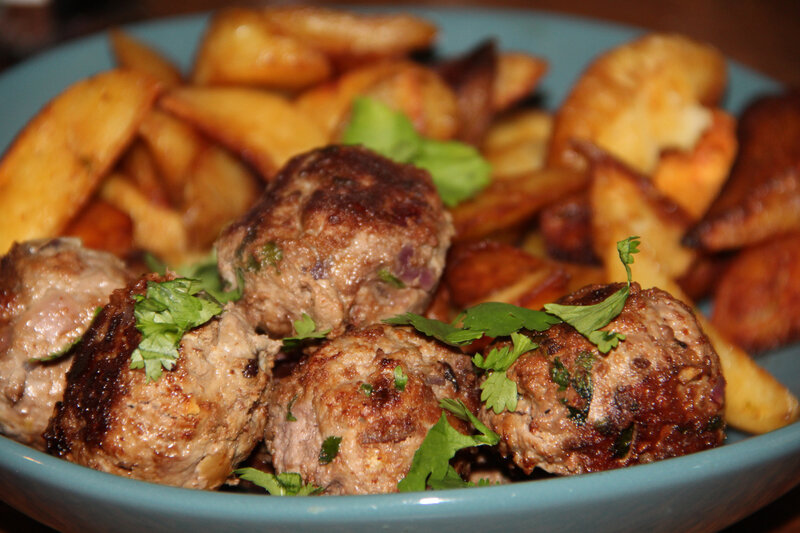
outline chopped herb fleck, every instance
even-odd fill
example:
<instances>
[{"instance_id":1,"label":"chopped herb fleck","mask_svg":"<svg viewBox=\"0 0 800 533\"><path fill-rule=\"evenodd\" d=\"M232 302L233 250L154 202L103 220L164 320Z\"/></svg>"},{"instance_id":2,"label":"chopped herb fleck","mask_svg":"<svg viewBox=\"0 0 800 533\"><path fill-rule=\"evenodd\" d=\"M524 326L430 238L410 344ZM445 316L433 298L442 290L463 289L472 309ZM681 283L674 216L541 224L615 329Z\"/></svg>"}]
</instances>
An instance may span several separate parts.
<instances>
[{"instance_id":1,"label":"chopped herb fleck","mask_svg":"<svg viewBox=\"0 0 800 533\"><path fill-rule=\"evenodd\" d=\"M403 369L401 365L397 365L394 370L394 375L395 387L398 391L403 392L405 388L408 381L408 376L404 374Z\"/></svg>"},{"instance_id":2,"label":"chopped herb fleck","mask_svg":"<svg viewBox=\"0 0 800 533\"><path fill-rule=\"evenodd\" d=\"M323 465L328 464L335 459L338 454L342 437L332 436L328 436L323 442L319 455L319 463Z\"/></svg>"},{"instance_id":3,"label":"chopped herb fleck","mask_svg":"<svg viewBox=\"0 0 800 533\"><path fill-rule=\"evenodd\" d=\"M260 265L263 266L269 265L275 268L277 273L280 274L280 271L278 265L283 258L283 251L274 241L270 241L263 246L261 250L261 258Z\"/></svg>"},{"instance_id":4,"label":"chopped herb fleck","mask_svg":"<svg viewBox=\"0 0 800 533\"><path fill-rule=\"evenodd\" d=\"M403 281L386 269L380 269L377 273L379 279L385 283L386 283L394 288L401 289L407 287Z\"/></svg>"},{"instance_id":5,"label":"chopped herb fleck","mask_svg":"<svg viewBox=\"0 0 800 533\"><path fill-rule=\"evenodd\" d=\"M286 421L297 421L296 417L294 416L292 412L292 408L294 404L298 397L298 394L295 394L289 402L287 406L286 419Z\"/></svg>"},{"instance_id":6,"label":"chopped herb fleck","mask_svg":"<svg viewBox=\"0 0 800 533\"><path fill-rule=\"evenodd\" d=\"M624 457L629 453L631 445L633 441L634 429L634 424L632 424L622 431L615 441L613 448L613 457L619 459Z\"/></svg>"},{"instance_id":7,"label":"chopped herb fleck","mask_svg":"<svg viewBox=\"0 0 800 533\"><path fill-rule=\"evenodd\" d=\"M245 467L234 470L234 474L263 488L272 496L306 496L321 493L324 489L313 485L304 483L300 474L291 472L277 474L266 473L251 467Z\"/></svg>"},{"instance_id":8,"label":"chopped herb fleck","mask_svg":"<svg viewBox=\"0 0 800 533\"><path fill-rule=\"evenodd\" d=\"M362 383L360 386L360 390L364 392L366 396L370 396L373 390L373 386L371 384L367 383Z\"/></svg>"}]
</instances>

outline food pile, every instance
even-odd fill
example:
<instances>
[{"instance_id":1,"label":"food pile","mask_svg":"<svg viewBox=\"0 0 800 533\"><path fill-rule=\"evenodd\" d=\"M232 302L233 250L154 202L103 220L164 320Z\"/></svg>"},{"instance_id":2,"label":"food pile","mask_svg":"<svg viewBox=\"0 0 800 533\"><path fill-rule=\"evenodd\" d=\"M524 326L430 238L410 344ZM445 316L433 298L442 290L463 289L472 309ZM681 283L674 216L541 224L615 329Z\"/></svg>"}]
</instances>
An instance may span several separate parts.
<instances>
[{"instance_id":1,"label":"food pile","mask_svg":"<svg viewBox=\"0 0 800 533\"><path fill-rule=\"evenodd\" d=\"M187 78L163 55L119 29L109 35L118 66L68 87L31 120L0 160L0 301L0 433L88 467L138 479L198 489L257 485L274 495L359 494L461 487L612 469L692 453L723 444L725 425L758 434L797 421L798 399L747 355L789 344L800 337L793 271L800 245L796 190L800 192L800 97L776 94L757 101L738 119L719 108L726 84L726 63L718 50L678 35L651 34L603 53L581 74L555 114L538 108L531 97L548 67L546 59L501 49L489 40L453 59L420 53L435 49L436 26L411 15L368 15L309 6L222 10L212 15ZM705 297L714 305L708 320L694 306Z\"/></svg>"}]
</instances>

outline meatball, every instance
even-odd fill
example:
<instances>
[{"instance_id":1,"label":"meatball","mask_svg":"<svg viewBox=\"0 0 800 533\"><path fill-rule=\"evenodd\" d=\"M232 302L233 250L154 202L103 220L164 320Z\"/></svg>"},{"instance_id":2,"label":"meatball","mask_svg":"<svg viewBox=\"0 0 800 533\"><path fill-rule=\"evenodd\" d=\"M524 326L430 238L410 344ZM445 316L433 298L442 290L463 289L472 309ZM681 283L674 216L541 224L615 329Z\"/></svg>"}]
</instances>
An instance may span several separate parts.
<instances>
[{"instance_id":1,"label":"meatball","mask_svg":"<svg viewBox=\"0 0 800 533\"><path fill-rule=\"evenodd\" d=\"M254 208L224 231L217 243L220 273L230 283L236 286L239 273L244 278L244 295L240 302L249 320L277 337L292 334L292 323L306 312L320 329L332 329L337 335L348 325L367 325L406 311L422 312L429 301L443 269L446 251L454 230L427 171L408 165L398 164L369 150L353 146L330 146L295 157L282 170Z\"/></svg>"},{"instance_id":2,"label":"meatball","mask_svg":"<svg viewBox=\"0 0 800 533\"><path fill-rule=\"evenodd\" d=\"M79 240L65 238L17 243L0 261L0 432L28 445L44 450L43 434L56 402L61 399L71 359L68 353L49 361L36 361L67 352L83 335L95 315L97 307L105 305L112 290L125 286L130 277L122 262L112 255L83 248Z\"/></svg>"},{"instance_id":3,"label":"meatball","mask_svg":"<svg viewBox=\"0 0 800 533\"><path fill-rule=\"evenodd\" d=\"M148 384L144 370L130 368L130 356L141 340L134 314L134 295L145 294L147 280L161 279L152 275L112 294L110 303L95 320L76 352L74 362L69 372L63 401L58 404L45 435L49 452L81 465L127 477L190 488L214 489L224 482L236 464L249 454L263 435L266 413L265 398L278 343L255 333L239 312L229 303L216 318L182 336L176 366Z\"/></svg>"},{"instance_id":4,"label":"meatball","mask_svg":"<svg viewBox=\"0 0 800 533\"><path fill-rule=\"evenodd\" d=\"M297 366L290 376L276 382L271 396L265 441L272 454L276 472L299 472L305 481L324 488L326 494L355 494L397 492L397 484L408 472L414 455L430 429L441 417L440 398L461 399L474 413L478 404L477 380L469 357L405 329L380 324L351 330L337 338L329 341ZM322 444L329 438L341 439L338 452L330 463L321 459ZM467 429L461 421L452 416L450 423L462 432ZM395 372L407 377L405 385L396 380Z\"/></svg>"},{"instance_id":5,"label":"meatball","mask_svg":"<svg viewBox=\"0 0 800 533\"><path fill-rule=\"evenodd\" d=\"M605 328L624 334L627 338L607 354L602 354L578 332L567 324L559 324L542 333L531 334L538 348L521 356L507 371L507 376L517 384L518 404L515 411L497 414L483 407L479 414L481 420L501 435L500 451L529 474L537 466L551 473L574 474L604 470L681 455L717 446L724 440L723 415L724 380L721 375L719 358L689 308L659 288L642 290L635 284L621 314ZM617 290L622 285L588 286L565 298L561 304L588 305L600 302Z\"/></svg>"}]
</instances>

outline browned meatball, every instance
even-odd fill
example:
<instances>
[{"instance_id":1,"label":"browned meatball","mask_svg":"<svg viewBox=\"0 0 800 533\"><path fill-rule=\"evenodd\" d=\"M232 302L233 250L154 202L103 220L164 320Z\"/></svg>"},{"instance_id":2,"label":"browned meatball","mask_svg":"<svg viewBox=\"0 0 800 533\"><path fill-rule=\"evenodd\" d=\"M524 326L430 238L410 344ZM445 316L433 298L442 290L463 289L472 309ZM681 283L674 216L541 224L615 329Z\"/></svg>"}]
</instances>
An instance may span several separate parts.
<instances>
[{"instance_id":1,"label":"browned meatball","mask_svg":"<svg viewBox=\"0 0 800 533\"><path fill-rule=\"evenodd\" d=\"M501 435L500 451L529 474L537 466L552 473L573 474L604 470L681 455L717 446L724 440L723 411L724 382L718 357L689 308L660 289L642 290L634 283L631 294L621 314L605 328L625 334L627 338L608 354L602 354L578 332L565 324L559 324L540 334L531 335L540 347L521 356L506 373L518 387L518 405L514 412L505 411L498 415L484 407L480 413L481 420ZM620 285L586 287L565 298L562 303L586 305L598 303L618 289Z\"/></svg>"},{"instance_id":2,"label":"browned meatball","mask_svg":"<svg viewBox=\"0 0 800 533\"><path fill-rule=\"evenodd\" d=\"M327 343L301 363L289 377L276 381L270 402L266 439L277 472L299 472L305 481L324 488L326 494L354 494L396 492L398 483L407 473L414 455L429 430L440 418L442 411L437 402L443 398L461 399L473 412L477 407L476 378L469 358L405 329L380 324L360 329L355 329ZM327 465L319 459L323 442L330 437L341 438L338 454ZM408 379L404 387L399 387L394 378L397 366ZM466 430L458 419L451 418L454 427Z\"/></svg>"},{"instance_id":3,"label":"browned meatball","mask_svg":"<svg viewBox=\"0 0 800 533\"><path fill-rule=\"evenodd\" d=\"M442 272L453 228L427 171L408 165L399 164L361 147L330 146L295 157L282 170L271 187L252 210L224 231L217 244L220 272L228 282L236 284L238 271L244 275L244 296L240 302L249 320L278 337L292 333L292 323L307 312L320 329L332 329L339 334L347 324L364 325L407 311L422 312Z\"/></svg>"},{"instance_id":4,"label":"browned meatball","mask_svg":"<svg viewBox=\"0 0 800 533\"><path fill-rule=\"evenodd\" d=\"M53 239L15 244L0 261L0 432L26 444L44 450L43 432L52 413L54 405L62 396L71 359L68 354L48 362L38 362L31 360L46 358L63 352L81 338L95 314L97 307L105 305L112 291L127 284L130 277L121 261L112 255L83 248L77 239Z\"/></svg>"},{"instance_id":5,"label":"browned meatball","mask_svg":"<svg viewBox=\"0 0 800 533\"><path fill-rule=\"evenodd\" d=\"M66 391L45 434L49 452L88 467L128 477L189 488L212 489L222 484L235 466L248 455L263 435L266 410L264 402L278 343L253 332L240 313L229 304L217 318L183 335L176 365L154 382L146 383L144 370L130 369L130 357L142 338L135 326L133 294L144 294L147 280L143 279L131 287L113 292L110 303L93 323L76 353L74 363L68 374Z\"/></svg>"}]
</instances>

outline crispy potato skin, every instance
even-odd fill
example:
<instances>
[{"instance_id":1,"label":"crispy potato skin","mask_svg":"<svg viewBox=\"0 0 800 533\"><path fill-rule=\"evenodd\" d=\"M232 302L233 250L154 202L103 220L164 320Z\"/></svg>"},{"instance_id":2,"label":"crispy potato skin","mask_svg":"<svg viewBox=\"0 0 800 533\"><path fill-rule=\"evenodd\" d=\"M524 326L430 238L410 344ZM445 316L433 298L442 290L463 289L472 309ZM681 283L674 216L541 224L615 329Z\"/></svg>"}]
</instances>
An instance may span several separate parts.
<instances>
[{"instance_id":1,"label":"crispy potato skin","mask_svg":"<svg viewBox=\"0 0 800 533\"><path fill-rule=\"evenodd\" d=\"M714 296L711 321L724 334L748 351L759 353L785 345L800 339L800 276L800 233L796 232L746 249L736 256L722 276Z\"/></svg>"},{"instance_id":2,"label":"crispy potato skin","mask_svg":"<svg viewBox=\"0 0 800 533\"><path fill-rule=\"evenodd\" d=\"M783 233L800 229L800 91L759 98L752 102L741 116L738 127L739 152L728 180L702 220L692 230L686 239L690 244L714 251L732 249L756 243Z\"/></svg>"}]
</instances>

